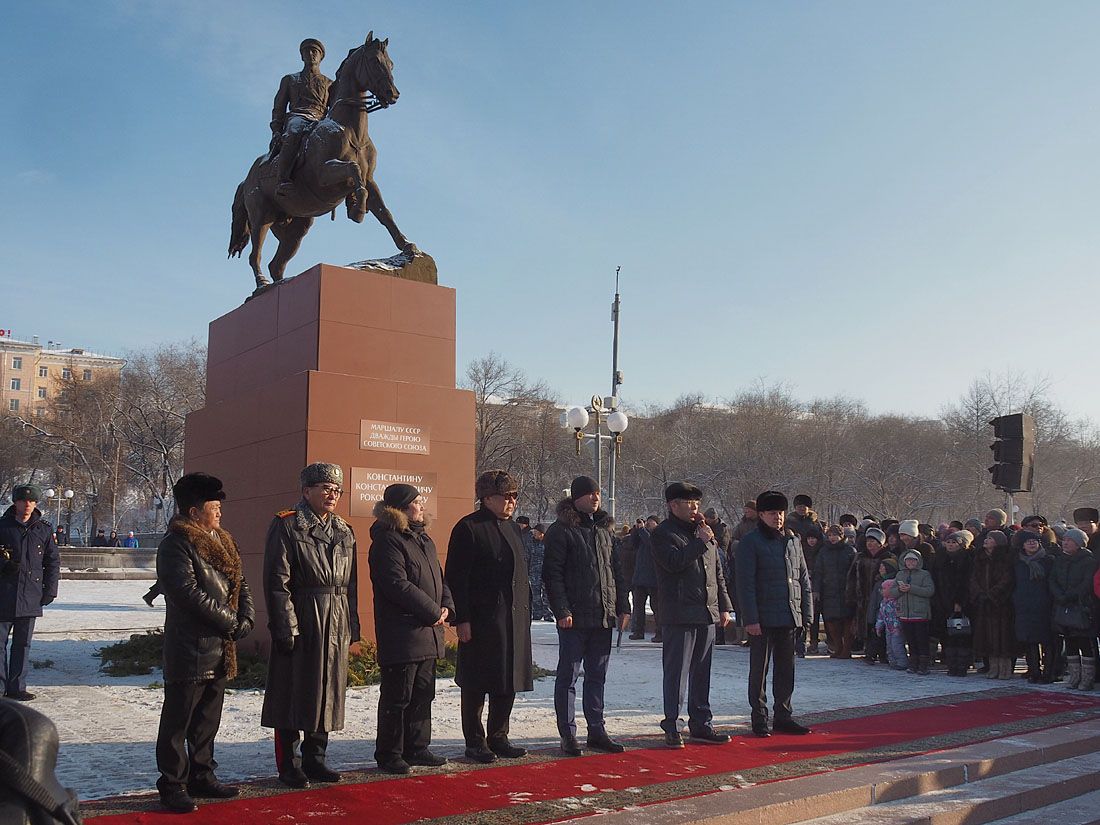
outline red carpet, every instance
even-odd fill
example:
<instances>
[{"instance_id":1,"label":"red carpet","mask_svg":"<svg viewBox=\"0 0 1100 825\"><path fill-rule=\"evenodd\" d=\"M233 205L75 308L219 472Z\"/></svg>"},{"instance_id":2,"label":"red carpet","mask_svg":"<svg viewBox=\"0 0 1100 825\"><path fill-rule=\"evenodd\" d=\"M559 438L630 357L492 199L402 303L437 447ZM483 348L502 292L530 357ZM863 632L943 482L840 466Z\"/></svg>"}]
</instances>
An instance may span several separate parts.
<instances>
[{"instance_id":1,"label":"red carpet","mask_svg":"<svg viewBox=\"0 0 1100 825\"><path fill-rule=\"evenodd\" d=\"M872 705L862 717L816 725L813 734L805 737L775 736L766 740L742 735L723 746L689 745L686 750L649 749L451 773L333 786L296 793L205 804L184 819L160 811L86 818L95 825L129 825L186 821L190 825L291 825L329 821L368 822L372 825L395 825L426 819L506 809L513 805L672 782L683 778L729 773L757 767L877 748L950 733L1095 707L1099 699L1087 695L1028 692L1008 697L988 698L891 713L876 713Z\"/></svg>"}]
</instances>

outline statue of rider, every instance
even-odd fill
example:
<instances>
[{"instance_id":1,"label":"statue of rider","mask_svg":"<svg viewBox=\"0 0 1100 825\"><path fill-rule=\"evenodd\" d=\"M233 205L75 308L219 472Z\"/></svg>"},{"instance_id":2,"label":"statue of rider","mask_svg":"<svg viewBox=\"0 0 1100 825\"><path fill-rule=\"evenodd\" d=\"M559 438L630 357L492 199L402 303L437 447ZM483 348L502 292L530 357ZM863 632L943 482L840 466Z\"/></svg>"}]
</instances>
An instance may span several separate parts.
<instances>
[{"instance_id":1,"label":"statue of rider","mask_svg":"<svg viewBox=\"0 0 1100 825\"><path fill-rule=\"evenodd\" d=\"M291 188L291 176L302 139L326 113L331 79L320 73L319 66L325 55L324 45L316 39L308 38L299 45L304 66L301 72L288 74L283 77L275 97L271 123L272 137L271 155L278 151L278 195L287 195Z\"/></svg>"}]
</instances>

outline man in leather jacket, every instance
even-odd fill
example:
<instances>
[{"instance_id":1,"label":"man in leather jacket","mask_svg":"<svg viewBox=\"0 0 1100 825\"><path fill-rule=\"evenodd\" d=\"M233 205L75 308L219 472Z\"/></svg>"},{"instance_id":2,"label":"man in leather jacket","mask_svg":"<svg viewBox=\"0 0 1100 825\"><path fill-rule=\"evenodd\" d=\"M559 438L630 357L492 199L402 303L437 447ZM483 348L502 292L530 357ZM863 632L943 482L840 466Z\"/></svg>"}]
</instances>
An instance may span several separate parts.
<instances>
[{"instance_id":1,"label":"man in leather jacket","mask_svg":"<svg viewBox=\"0 0 1100 825\"><path fill-rule=\"evenodd\" d=\"M356 539L351 527L335 512L343 493L343 470L338 464L312 463L299 473L303 496L296 507L277 513L269 528L265 547L263 583L272 643L260 725L275 729L276 762L280 781L293 788L307 787L310 781L339 782L342 775L325 764L329 732L343 729L349 653L359 653L360 628L357 603Z\"/></svg>"},{"instance_id":2,"label":"man in leather jacket","mask_svg":"<svg viewBox=\"0 0 1100 825\"><path fill-rule=\"evenodd\" d=\"M172 812L184 813L196 810L195 797L228 798L239 795L238 789L219 782L215 776L214 739L220 725L226 682L237 675L236 642L251 633L255 619L253 601L244 576L238 547L232 536L220 527L221 504L225 497L221 481L202 472L184 475L172 488L179 514L173 518L157 552L157 580L166 602L163 663L164 697L156 747L157 767L161 774L157 782L162 804Z\"/></svg>"}]
</instances>

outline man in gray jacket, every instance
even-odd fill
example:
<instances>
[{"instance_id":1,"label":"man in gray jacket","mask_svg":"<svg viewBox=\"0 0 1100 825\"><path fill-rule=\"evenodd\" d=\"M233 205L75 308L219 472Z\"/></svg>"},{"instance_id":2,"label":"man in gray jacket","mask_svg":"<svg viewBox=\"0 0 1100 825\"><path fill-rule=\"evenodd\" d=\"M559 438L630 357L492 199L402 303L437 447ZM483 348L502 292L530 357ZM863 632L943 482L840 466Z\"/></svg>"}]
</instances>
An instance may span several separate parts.
<instances>
[{"instance_id":1,"label":"man in gray jacket","mask_svg":"<svg viewBox=\"0 0 1100 825\"><path fill-rule=\"evenodd\" d=\"M739 610L743 615L750 642L750 667L748 690L753 734L763 737L769 736L766 679L769 662L774 658L772 683L775 717L772 729L776 732L791 734L807 734L811 730L793 721L791 702L794 686L795 642L796 631L812 622L813 602L809 574L798 537L784 526L788 505L786 495L768 490L756 498L760 526L741 540L736 553L736 572Z\"/></svg>"},{"instance_id":2,"label":"man in gray jacket","mask_svg":"<svg viewBox=\"0 0 1100 825\"><path fill-rule=\"evenodd\" d=\"M712 530L704 521L698 508L703 494L697 486L675 481L664 492L670 515L652 534L652 552L657 571L659 615L663 640L663 683L664 717L661 723L667 747L681 749L684 745L677 718L687 695L689 737L695 742L718 744L730 741L729 735L714 731L709 700L711 668L716 625L727 626L731 620L732 606L727 592L717 543Z\"/></svg>"}]
</instances>

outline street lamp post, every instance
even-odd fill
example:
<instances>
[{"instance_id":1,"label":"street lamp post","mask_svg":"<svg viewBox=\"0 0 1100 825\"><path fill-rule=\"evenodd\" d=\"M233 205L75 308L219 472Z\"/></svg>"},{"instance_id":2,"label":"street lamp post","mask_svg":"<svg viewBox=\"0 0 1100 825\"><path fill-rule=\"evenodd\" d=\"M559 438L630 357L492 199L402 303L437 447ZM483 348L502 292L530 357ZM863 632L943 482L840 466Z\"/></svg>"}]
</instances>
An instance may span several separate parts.
<instances>
[{"instance_id":1,"label":"street lamp post","mask_svg":"<svg viewBox=\"0 0 1100 825\"><path fill-rule=\"evenodd\" d=\"M588 407L574 406L568 409L563 416L564 427L574 429L577 456L580 455L580 446L583 440L591 440L593 445L595 477L598 487L603 488L603 475L602 452L603 445L606 441L611 445L609 466L608 497L609 513L613 519L616 514L615 491L616 458L618 457L622 442L622 433L627 429L629 422L628 417L618 409L618 399L612 395L606 399L594 394ZM584 432L590 423L594 424L592 433ZM602 427L606 427L608 434L601 432Z\"/></svg>"},{"instance_id":2,"label":"street lamp post","mask_svg":"<svg viewBox=\"0 0 1100 825\"><path fill-rule=\"evenodd\" d=\"M50 488L43 492L48 500L56 498L57 516L55 523L55 529L59 526L61 513L62 500L65 499L69 501L71 507L71 500L75 494L72 489L66 489L63 491ZM70 540L66 531L66 541Z\"/></svg>"}]
</instances>

